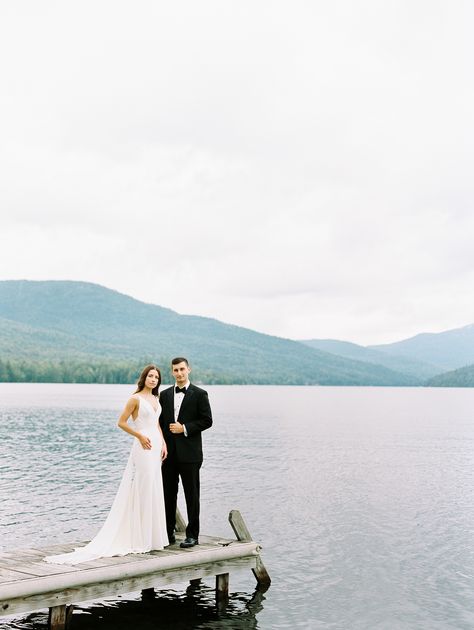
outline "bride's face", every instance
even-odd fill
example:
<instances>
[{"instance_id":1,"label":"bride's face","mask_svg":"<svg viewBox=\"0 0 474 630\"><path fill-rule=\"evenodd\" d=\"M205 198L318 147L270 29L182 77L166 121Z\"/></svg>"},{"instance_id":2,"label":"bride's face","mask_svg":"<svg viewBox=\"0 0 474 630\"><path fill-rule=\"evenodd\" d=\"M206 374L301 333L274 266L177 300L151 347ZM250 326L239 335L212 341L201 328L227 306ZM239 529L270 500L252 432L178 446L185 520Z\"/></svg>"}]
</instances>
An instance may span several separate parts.
<instances>
[{"instance_id":1,"label":"bride's face","mask_svg":"<svg viewBox=\"0 0 474 630\"><path fill-rule=\"evenodd\" d=\"M158 384L159 380L159 376L157 371L153 369L148 372L148 373L145 380L145 386L151 389L155 388Z\"/></svg>"}]
</instances>

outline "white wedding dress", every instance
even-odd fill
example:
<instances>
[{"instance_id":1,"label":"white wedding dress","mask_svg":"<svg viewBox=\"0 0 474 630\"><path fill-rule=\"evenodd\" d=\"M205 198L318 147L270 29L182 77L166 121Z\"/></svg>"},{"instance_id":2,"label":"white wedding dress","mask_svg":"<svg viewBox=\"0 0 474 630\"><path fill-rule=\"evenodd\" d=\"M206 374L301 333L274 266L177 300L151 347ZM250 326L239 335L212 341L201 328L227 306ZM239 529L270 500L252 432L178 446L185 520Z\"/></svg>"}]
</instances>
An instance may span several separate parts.
<instances>
[{"instance_id":1,"label":"white wedding dress","mask_svg":"<svg viewBox=\"0 0 474 630\"><path fill-rule=\"evenodd\" d=\"M162 438L157 425L161 408L159 402L157 411L147 400L136 394L139 401L139 409L137 418L134 422L134 428L151 439L152 449L144 450L136 437L117 493L105 522L98 534L84 547L76 548L73 552L50 556L43 558L48 563L73 565L103 557L119 556L131 553L140 553L162 549L169 544L167 533L161 470L161 456Z\"/></svg>"}]
</instances>

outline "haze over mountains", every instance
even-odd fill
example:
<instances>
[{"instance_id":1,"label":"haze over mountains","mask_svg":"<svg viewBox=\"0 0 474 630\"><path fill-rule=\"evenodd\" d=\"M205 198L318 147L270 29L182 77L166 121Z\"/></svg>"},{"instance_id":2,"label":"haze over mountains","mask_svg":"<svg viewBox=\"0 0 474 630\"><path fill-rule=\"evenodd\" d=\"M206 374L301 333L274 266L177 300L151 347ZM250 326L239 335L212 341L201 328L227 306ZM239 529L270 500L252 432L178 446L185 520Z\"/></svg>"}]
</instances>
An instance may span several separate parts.
<instances>
[{"instance_id":1,"label":"haze over mountains","mask_svg":"<svg viewBox=\"0 0 474 630\"><path fill-rule=\"evenodd\" d=\"M422 333L410 338L389 344L364 346L342 341L321 339L307 340L303 342L312 347L350 358L383 365L391 369L415 376L426 380L426 384L436 386L474 386L473 370L474 358L474 325L470 324L464 327L439 333Z\"/></svg>"},{"instance_id":2,"label":"haze over mountains","mask_svg":"<svg viewBox=\"0 0 474 630\"><path fill-rule=\"evenodd\" d=\"M304 343L308 346L348 358L365 362L382 365L390 369L411 375L416 378L421 379L427 379L445 370L439 366L408 356L392 354L388 351L380 351L371 347L367 347L344 341L325 339L304 340Z\"/></svg>"},{"instance_id":3,"label":"haze over mountains","mask_svg":"<svg viewBox=\"0 0 474 630\"><path fill-rule=\"evenodd\" d=\"M442 343L437 344L432 335L419 335L411 339L383 346L366 348L345 342L326 340L296 341L263 334L216 320L192 315L182 315L164 307L145 303L96 284L68 281L24 281L0 281L0 380L38 380L34 374L41 374L43 380L54 366L61 379L58 368L73 364L81 367L68 380L94 379L97 374L90 371L96 365L131 365L131 374L141 364L151 360L166 368L172 356L181 355L188 356L193 364L195 378L208 383L304 384L339 385L421 385L428 378L454 367L474 362L474 326L440 334ZM22 377L28 368L30 377Z\"/></svg>"},{"instance_id":4,"label":"haze over mountains","mask_svg":"<svg viewBox=\"0 0 474 630\"><path fill-rule=\"evenodd\" d=\"M408 339L389 344L370 346L374 350L382 351L393 356L402 356L424 361L436 366L442 370L453 370L474 363L474 323L461 328L450 330L440 333L421 333Z\"/></svg>"}]
</instances>

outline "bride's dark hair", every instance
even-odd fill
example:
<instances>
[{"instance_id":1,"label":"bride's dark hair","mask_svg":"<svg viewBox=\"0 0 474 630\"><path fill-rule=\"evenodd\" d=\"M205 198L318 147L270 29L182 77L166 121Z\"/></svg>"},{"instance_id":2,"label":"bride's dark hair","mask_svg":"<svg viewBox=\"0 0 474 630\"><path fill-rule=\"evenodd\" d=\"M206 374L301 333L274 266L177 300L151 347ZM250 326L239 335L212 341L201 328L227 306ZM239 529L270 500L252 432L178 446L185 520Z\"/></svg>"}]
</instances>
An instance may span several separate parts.
<instances>
[{"instance_id":1,"label":"bride's dark hair","mask_svg":"<svg viewBox=\"0 0 474 630\"><path fill-rule=\"evenodd\" d=\"M150 364L143 369L141 374L137 382L137 390L133 393L137 393L143 390L148 373L152 370L156 370L158 374L158 382L156 386L152 390L152 395L159 396L159 388L161 384L161 373L158 367L152 364Z\"/></svg>"}]
</instances>

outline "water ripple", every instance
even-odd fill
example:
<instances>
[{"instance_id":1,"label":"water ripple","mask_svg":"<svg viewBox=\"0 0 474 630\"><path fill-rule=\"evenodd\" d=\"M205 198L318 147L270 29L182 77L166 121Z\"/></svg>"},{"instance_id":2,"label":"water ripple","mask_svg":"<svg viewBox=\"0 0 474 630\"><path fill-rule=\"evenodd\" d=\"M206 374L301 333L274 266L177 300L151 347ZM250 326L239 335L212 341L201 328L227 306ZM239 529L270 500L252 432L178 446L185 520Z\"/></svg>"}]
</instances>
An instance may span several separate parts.
<instances>
[{"instance_id":1,"label":"water ripple","mask_svg":"<svg viewBox=\"0 0 474 630\"><path fill-rule=\"evenodd\" d=\"M227 537L232 535L227 519L228 510L240 509L254 537L263 545L263 559L274 581L268 593L253 593L253 575L232 574L229 610L219 616L213 601L212 581L205 581L199 592L172 589L147 606L134 597L83 607L74 617L75 628L154 628L159 617L163 628L227 629L231 628L351 630L471 630L474 626L473 582L474 570L474 424L471 420L474 392L424 389L209 387L216 420L213 428L204 434L206 458L202 471L202 530ZM24 408L12 403L19 388L6 390L10 397L0 411L0 479L2 547L9 548L86 539L98 531L116 491L131 444L130 439L116 428L118 394L128 396L127 386L46 386L48 397L37 385L34 389L35 405L29 400L28 385L23 388ZM45 627L44 613L8 621L4 628L29 630ZM38 404L44 398L55 403Z\"/></svg>"}]
</instances>

